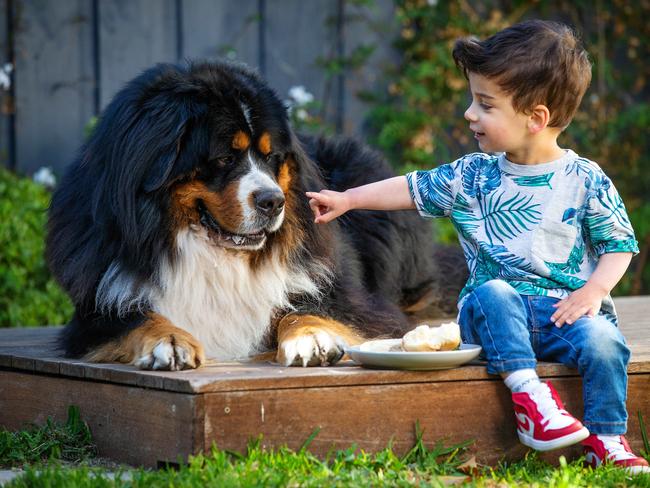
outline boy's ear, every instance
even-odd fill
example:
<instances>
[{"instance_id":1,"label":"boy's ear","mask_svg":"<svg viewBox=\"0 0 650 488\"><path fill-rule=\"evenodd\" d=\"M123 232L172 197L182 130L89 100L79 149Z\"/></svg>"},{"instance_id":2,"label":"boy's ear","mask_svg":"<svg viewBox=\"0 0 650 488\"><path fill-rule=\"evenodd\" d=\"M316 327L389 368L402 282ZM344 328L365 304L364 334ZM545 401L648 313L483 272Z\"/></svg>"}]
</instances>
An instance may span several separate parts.
<instances>
[{"instance_id":1,"label":"boy's ear","mask_svg":"<svg viewBox=\"0 0 650 488\"><path fill-rule=\"evenodd\" d=\"M535 134L546 128L550 120L550 111L545 105L539 104L533 108L529 117L528 123L528 127L531 133Z\"/></svg>"}]
</instances>

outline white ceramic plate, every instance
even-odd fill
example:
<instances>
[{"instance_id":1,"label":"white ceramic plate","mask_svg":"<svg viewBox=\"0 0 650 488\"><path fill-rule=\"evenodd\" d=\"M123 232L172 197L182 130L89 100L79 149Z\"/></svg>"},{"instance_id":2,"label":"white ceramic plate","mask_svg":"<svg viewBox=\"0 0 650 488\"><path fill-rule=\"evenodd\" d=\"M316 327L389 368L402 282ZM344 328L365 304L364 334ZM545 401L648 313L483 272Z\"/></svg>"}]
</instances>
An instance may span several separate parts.
<instances>
[{"instance_id":1,"label":"white ceramic plate","mask_svg":"<svg viewBox=\"0 0 650 488\"><path fill-rule=\"evenodd\" d=\"M351 356L353 360L365 367L373 368L419 370L427 370L448 369L460 366L476 358L481 351L481 346L470 344L461 344L460 349L451 351L423 352L390 351L391 348L399 347L402 339L370 340L358 346L347 348L346 353Z\"/></svg>"}]
</instances>

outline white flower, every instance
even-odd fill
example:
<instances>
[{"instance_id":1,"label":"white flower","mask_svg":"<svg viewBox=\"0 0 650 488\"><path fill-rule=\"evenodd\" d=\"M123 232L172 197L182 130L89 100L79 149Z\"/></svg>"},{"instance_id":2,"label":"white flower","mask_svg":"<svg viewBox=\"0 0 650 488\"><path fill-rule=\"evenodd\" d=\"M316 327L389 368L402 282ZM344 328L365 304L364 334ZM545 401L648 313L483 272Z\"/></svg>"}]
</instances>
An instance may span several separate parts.
<instances>
[{"instance_id":1,"label":"white flower","mask_svg":"<svg viewBox=\"0 0 650 488\"><path fill-rule=\"evenodd\" d=\"M34 173L33 177L33 181L46 187L47 188L54 188L56 184L56 178L50 167L41 167L38 171Z\"/></svg>"},{"instance_id":2,"label":"white flower","mask_svg":"<svg viewBox=\"0 0 650 488\"><path fill-rule=\"evenodd\" d=\"M13 70L13 66L11 63L7 63L0 68L0 88L4 90L8 90L11 86L11 79L10 75Z\"/></svg>"},{"instance_id":3,"label":"white flower","mask_svg":"<svg viewBox=\"0 0 650 488\"><path fill-rule=\"evenodd\" d=\"M296 118L303 121L308 119L309 115L307 111L305 109L299 108L296 112Z\"/></svg>"},{"instance_id":4,"label":"white flower","mask_svg":"<svg viewBox=\"0 0 650 488\"><path fill-rule=\"evenodd\" d=\"M304 86L300 85L298 86L294 86L289 89L289 96L295 104L300 106L310 103L314 100L314 96L306 90Z\"/></svg>"}]
</instances>

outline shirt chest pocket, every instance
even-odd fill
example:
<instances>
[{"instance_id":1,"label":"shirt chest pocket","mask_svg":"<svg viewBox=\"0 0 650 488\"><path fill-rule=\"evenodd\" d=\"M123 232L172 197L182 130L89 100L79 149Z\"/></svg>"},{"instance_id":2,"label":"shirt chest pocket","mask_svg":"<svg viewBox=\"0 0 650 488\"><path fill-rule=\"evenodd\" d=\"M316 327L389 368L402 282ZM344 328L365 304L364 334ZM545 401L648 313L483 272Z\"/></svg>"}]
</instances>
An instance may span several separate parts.
<instances>
[{"instance_id":1,"label":"shirt chest pocket","mask_svg":"<svg viewBox=\"0 0 650 488\"><path fill-rule=\"evenodd\" d=\"M572 225L556 221L544 220L534 232L532 238L532 254L546 262L553 263L566 263L574 246L577 235L577 229Z\"/></svg>"}]
</instances>

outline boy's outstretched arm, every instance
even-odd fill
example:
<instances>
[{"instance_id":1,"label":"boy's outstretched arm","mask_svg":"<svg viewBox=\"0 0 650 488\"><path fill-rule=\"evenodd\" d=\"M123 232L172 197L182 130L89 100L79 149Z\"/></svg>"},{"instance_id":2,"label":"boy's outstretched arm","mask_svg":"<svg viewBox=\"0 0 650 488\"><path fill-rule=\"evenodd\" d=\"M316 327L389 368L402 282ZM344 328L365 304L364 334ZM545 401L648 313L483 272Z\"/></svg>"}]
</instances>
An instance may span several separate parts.
<instances>
[{"instance_id":1,"label":"boy's outstretched arm","mask_svg":"<svg viewBox=\"0 0 650 488\"><path fill-rule=\"evenodd\" d=\"M322 190L318 192L305 192L310 199L309 204L315 216L315 223L327 223L350 210L356 209L379 210L396 210L415 209L415 204L411 198L406 176L398 176L392 178L349 189L344 192L339 192L328 190Z\"/></svg>"},{"instance_id":2,"label":"boy's outstretched arm","mask_svg":"<svg viewBox=\"0 0 650 488\"><path fill-rule=\"evenodd\" d=\"M566 298L558 302L555 306L557 308L551 318L557 327L562 327L565 323L570 325L583 315L594 316L598 313L603 298L610 292L623 276L631 261L633 253L607 253L600 256L596 269L586 283L580 288L574 291Z\"/></svg>"}]
</instances>

